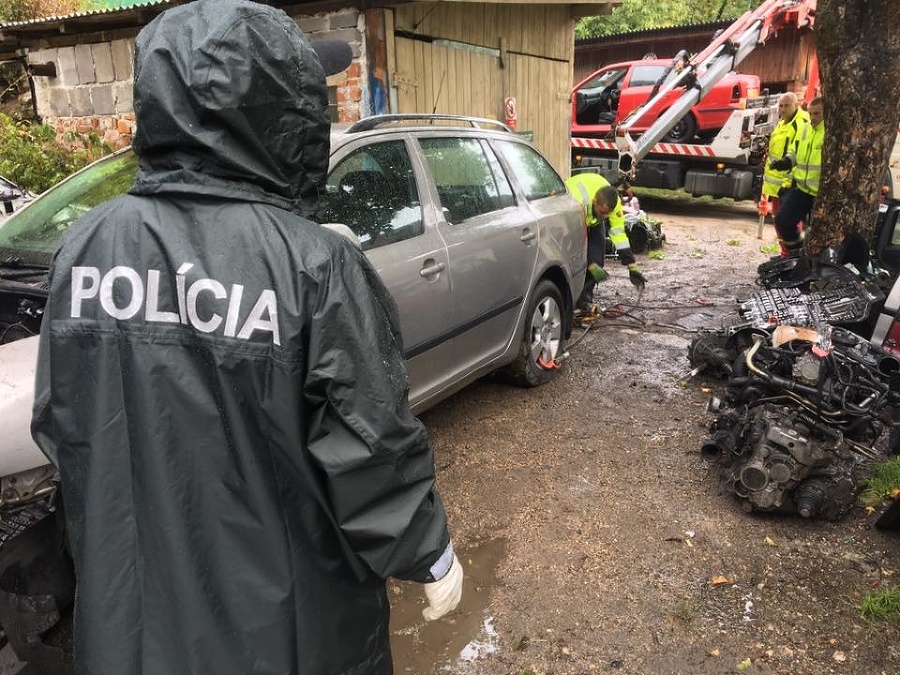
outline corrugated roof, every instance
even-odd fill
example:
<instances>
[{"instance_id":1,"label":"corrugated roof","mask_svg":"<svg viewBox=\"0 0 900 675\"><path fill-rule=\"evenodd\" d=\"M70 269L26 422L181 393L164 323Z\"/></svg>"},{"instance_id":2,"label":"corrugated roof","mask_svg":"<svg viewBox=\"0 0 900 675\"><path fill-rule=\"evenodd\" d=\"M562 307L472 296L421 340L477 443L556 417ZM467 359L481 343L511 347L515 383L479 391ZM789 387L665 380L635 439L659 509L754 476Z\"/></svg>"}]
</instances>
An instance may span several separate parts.
<instances>
[{"instance_id":1,"label":"corrugated roof","mask_svg":"<svg viewBox=\"0 0 900 675\"><path fill-rule=\"evenodd\" d=\"M99 16L117 13L127 9L154 8L165 5L172 4L172 0L136 0L129 4L120 3L116 6L99 9L84 11L79 11L63 15L51 15L33 19L4 23L0 23L0 30L7 28L15 28L29 26L37 26L44 23L49 23L83 17Z\"/></svg>"},{"instance_id":2,"label":"corrugated roof","mask_svg":"<svg viewBox=\"0 0 900 675\"><path fill-rule=\"evenodd\" d=\"M576 39L575 46L580 46L614 42L626 39L649 37L658 37L664 35L676 35L693 32L707 31L713 31L730 26L734 22L728 19L720 21L678 25L648 29L641 29L608 35Z\"/></svg>"}]
</instances>

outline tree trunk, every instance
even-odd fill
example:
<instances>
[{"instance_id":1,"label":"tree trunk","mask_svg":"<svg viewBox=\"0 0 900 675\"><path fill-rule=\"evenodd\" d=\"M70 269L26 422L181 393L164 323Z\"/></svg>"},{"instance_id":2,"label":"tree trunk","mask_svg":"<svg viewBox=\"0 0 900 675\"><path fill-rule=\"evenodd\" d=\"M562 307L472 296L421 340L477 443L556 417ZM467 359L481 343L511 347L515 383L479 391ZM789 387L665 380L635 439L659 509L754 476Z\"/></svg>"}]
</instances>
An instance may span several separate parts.
<instances>
[{"instance_id":1,"label":"tree trunk","mask_svg":"<svg viewBox=\"0 0 900 675\"><path fill-rule=\"evenodd\" d=\"M877 215L878 204L887 173L889 156L897 135L900 99L900 0L819 0L814 32L821 76L826 134L823 151L823 171L821 187L814 209L813 225L807 239L808 253L818 256L825 247L840 245L847 234L858 233L870 242Z\"/></svg>"}]
</instances>

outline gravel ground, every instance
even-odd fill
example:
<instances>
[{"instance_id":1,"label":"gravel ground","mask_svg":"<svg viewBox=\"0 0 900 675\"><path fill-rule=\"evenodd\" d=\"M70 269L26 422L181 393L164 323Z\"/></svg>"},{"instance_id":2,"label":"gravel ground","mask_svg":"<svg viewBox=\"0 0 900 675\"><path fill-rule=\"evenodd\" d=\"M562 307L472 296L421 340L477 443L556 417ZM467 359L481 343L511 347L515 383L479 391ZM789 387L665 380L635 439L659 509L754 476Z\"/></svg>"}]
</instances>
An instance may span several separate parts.
<instances>
[{"instance_id":1,"label":"gravel ground","mask_svg":"<svg viewBox=\"0 0 900 675\"><path fill-rule=\"evenodd\" d=\"M494 573L465 588L482 598L450 619L448 633L454 636L480 612L487 620L491 646L479 659L436 663L432 671L494 675L583 674L609 672L647 675L658 673L890 674L900 672L900 627L866 621L857 608L865 592L900 580L900 535L876 531L862 507L838 523L746 514L730 494L719 493L717 474L703 463L698 450L708 431L707 400L724 382L697 378L678 384L690 368L686 351L694 329L734 318L735 300L753 293L756 266L770 256L759 248L775 239L769 224L764 242L757 239L754 205L644 200L644 207L662 222L667 241L661 261L638 257L649 283L639 307L624 269L610 262L611 279L597 289L599 305L625 313L604 319L577 341L559 379L538 390L511 389L488 378L421 416L436 443L439 485L448 507L456 545L464 554L489 544L499 554ZM396 650L397 672L429 672L408 648Z\"/></svg>"}]
</instances>

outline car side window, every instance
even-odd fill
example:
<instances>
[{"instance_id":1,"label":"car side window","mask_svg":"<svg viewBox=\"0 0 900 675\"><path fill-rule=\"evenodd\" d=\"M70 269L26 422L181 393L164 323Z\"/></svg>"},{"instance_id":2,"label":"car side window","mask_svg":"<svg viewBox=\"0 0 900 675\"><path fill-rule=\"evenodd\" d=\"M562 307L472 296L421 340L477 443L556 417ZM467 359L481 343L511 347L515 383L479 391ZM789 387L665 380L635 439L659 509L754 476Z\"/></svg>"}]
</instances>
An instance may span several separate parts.
<instances>
[{"instance_id":1,"label":"car side window","mask_svg":"<svg viewBox=\"0 0 900 675\"><path fill-rule=\"evenodd\" d=\"M370 144L353 152L342 160L328 175L321 218L322 222L336 222L345 224L358 236L362 250L367 250L417 236L423 232L423 218L415 176L405 143L401 140Z\"/></svg>"},{"instance_id":2,"label":"car side window","mask_svg":"<svg viewBox=\"0 0 900 675\"><path fill-rule=\"evenodd\" d=\"M502 156L511 168L526 197L529 201L546 197L565 192L565 186L562 180L546 159L531 147L525 144L499 140L496 144Z\"/></svg>"},{"instance_id":3,"label":"car side window","mask_svg":"<svg viewBox=\"0 0 900 675\"><path fill-rule=\"evenodd\" d=\"M515 198L508 181L491 149L478 139L470 138L420 138L419 142L433 177L445 216L451 223L459 223L475 216L492 212L515 205Z\"/></svg>"},{"instance_id":4,"label":"car side window","mask_svg":"<svg viewBox=\"0 0 900 675\"><path fill-rule=\"evenodd\" d=\"M655 85L665 69L663 66L653 65L638 65L634 67L629 85L630 87L645 86L651 86Z\"/></svg>"}]
</instances>

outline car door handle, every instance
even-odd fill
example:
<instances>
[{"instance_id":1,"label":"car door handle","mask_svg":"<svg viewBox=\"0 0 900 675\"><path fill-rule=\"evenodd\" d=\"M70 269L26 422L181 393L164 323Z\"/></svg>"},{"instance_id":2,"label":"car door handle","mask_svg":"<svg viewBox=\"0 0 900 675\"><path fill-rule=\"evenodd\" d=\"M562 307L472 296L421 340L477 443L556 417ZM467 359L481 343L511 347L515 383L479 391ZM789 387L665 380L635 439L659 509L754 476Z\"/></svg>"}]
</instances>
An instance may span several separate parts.
<instances>
[{"instance_id":1,"label":"car door handle","mask_svg":"<svg viewBox=\"0 0 900 675\"><path fill-rule=\"evenodd\" d=\"M419 274L424 278L435 276L446 269L446 264L442 262L435 263L433 259L429 259L426 263L424 267L420 270Z\"/></svg>"},{"instance_id":2,"label":"car door handle","mask_svg":"<svg viewBox=\"0 0 900 675\"><path fill-rule=\"evenodd\" d=\"M520 239L523 243L528 243L535 239L535 233L529 229L525 229Z\"/></svg>"}]
</instances>

